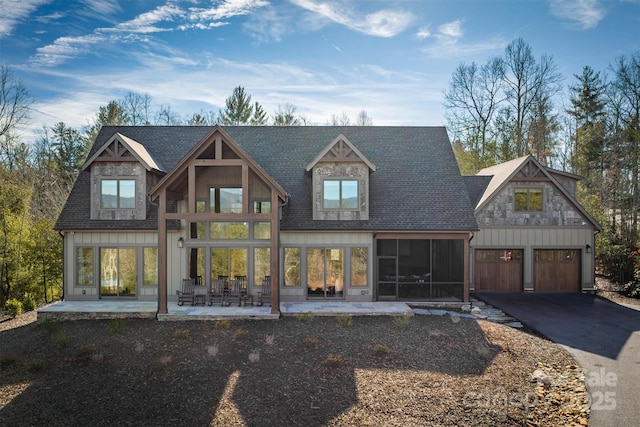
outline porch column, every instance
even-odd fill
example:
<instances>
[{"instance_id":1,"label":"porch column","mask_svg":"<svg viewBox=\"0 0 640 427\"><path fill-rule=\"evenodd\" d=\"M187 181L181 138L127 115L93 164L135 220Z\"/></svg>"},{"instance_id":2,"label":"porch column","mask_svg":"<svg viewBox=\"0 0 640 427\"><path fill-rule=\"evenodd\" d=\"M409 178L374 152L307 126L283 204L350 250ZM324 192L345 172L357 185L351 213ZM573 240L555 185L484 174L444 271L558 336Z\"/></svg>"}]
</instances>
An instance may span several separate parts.
<instances>
[{"instance_id":1,"label":"porch column","mask_svg":"<svg viewBox=\"0 0 640 427\"><path fill-rule=\"evenodd\" d=\"M158 292L158 314L168 314L167 297L167 241L166 198L166 191L164 188L160 193L158 207L158 270L159 275Z\"/></svg>"},{"instance_id":2,"label":"porch column","mask_svg":"<svg viewBox=\"0 0 640 427\"><path fill-rule=\"evenodd\" d=\"M464 302L469 302L469 295L470 273L470 237L468 234L464 241L464 273L463 298Z\"/></svg>"},{"instance_id":3,"label":"porch column","mask_svg":"<svg viewBox=\"0 0 640 427\"><path fill-rule=\"evenodd\" d=\"M280 208L279 203L280 201L275 191L272 190L271 203L272 208L271 211L271 247L270 251L271 255L270 265L271 279L271 314L279 314L279 237L280 230L279 226Z\"/></svg>"}]
</instances>

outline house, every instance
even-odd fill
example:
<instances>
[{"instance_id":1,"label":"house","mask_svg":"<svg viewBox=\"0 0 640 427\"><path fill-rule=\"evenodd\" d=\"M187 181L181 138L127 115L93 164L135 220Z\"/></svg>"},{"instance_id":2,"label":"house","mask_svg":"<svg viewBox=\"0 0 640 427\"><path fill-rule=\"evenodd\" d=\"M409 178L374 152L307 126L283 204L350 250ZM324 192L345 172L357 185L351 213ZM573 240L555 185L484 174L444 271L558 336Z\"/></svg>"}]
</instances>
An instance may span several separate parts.
<instances>
[{"instance_id":1,"label":"house","mask_svg":"<svg viewBox=\"0 0 640 427\"><path fill-rule=\"evenodd\" d=\"M474 291L559 292L594 291L595 272L594 263L595 234L601 230L601 226L589 215L576 199L576 187L579 176L542 166L533 156L529 155L478 171L477 176L464 176L480 230L475 232L471 243L473 257L470 288Z\"/></svg>"},{"instance_id":2,"label":"house","mask_svg":"<svg viewBox=\"0 0 640 427\"><path fill-rule=\"evenodd\" d=\"M522 159L482 172L487 176L461 177L445 127L254 127L154 127L105 126L101 129L55 226L63 236L65 300L121 299L158 301L158 313L166 313L168 304L175 302L184 278L198 278L207 288L216 281L241 277L250 295L270 294L271 310L277 314L280 301L468 301L470 290L500 289L504 274L501 263L488 261L509 252L509 261L534 256L546 261L547 249L564 256L578 250L583 291L592 286L593 255L583 249L593 246L593 229L599 226L575 201L575 176L542 167L532 158ZM509 290L538 290L524 261L520 265L521 286L509 284ZM516 209L503 219L498 213L513 207L514 196L519 204L523 196L530 204L524 213ZM556 266L543 274L558 274ZM543 212L537 209L542 193ZM554 235L566 233L561 241Z\"/></svg>"}]
</instances>

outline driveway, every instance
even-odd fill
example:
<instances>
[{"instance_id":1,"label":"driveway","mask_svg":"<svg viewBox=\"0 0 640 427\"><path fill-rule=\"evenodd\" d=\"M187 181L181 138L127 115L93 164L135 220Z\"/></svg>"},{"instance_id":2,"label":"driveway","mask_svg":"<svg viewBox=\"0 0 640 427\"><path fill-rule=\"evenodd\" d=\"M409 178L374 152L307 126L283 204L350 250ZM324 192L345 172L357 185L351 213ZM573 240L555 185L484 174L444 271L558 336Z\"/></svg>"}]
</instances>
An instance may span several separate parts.
<instances>
[{"instance_id":1,"label":"driveway","mask_svg":"<svg viewBox=\"0 0 640 427\"><path fill-rule=\"evenodd\" d=\"M590 426L600 427L637 425L640 421L640 407L637 403L640 392L640 311L625 307L594 295L574 293L481 293L476 296L484 302L500 309L565 348L585 371L586 381L591 399L591 411Z\"/></svg>"}]
</instances>

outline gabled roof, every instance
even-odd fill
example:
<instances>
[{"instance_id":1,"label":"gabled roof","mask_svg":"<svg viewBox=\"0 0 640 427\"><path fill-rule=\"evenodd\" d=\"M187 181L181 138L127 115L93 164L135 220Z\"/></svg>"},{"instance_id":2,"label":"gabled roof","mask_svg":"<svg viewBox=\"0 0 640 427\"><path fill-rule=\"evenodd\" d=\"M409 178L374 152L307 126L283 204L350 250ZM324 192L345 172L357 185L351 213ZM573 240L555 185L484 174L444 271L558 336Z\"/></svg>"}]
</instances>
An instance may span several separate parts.
<instances>
[{"instance_id":1,"label":"gabled roof","mask_svg":"<svg viewBox=\"0 0 640 427\"><path fill-rule=\"evenodd\" d=\"M600 230L601 226L564 187L553 175L562 175L575 179L579 179L579 176L549 168L542 165L531 155L527 155L522 157L480 170L474 180L472 177L468 182L472 185L476 185L475 191L480 191L483 180L486 184L486 188L475 206L476 211L482 209L498 193L511 181L518 176L523 176L544 178L550 181L581 214L591 222L596 229Z\"/></svg>"},{"instance_id":2,"label":"gabled roof","mask_svg":"<svg viewBox=\"0 0 640 427\"><path fill-rule=\"evenodd\" d=\"M341 134L332 141L305 167L306 171L311 171L316 164L324 160L327 161L351 161L358 160L365 163L367 165L371 172L375 172L376 166L367 159L343 134Z\"/></svg>"},{"instance_id":3,"label":"gabled roof","mask_svg":"<svg viewBox=\"0 0 640 427\"><path fill-rule=\"evenodd\" d=\"M150 195L153 201L160 190L173 180L184 168L189 162L195 158L208 146L214 143L214 139L217 134L221 136L225 144L241 158L245 159L253 170L272 188L279 194L281 199L284 200L286 196L286 192L282 188L276 181L264 171L262 167L251 158L223 129L218 124L210 130L210 132L194 145L191 149L172 169L168 174L163 177L151 191Z\"/></svg>"},{"instance_id":4,"label":"gabled roof","mask_svg":"<svg viewBox=\"0 0 640 427\"><path fill-rule=\"evenodd\" d=\"M251 126L225 127L219 128L291 197L284 209L281 224L281 230L297 230L430 231L478 230L478 225L446 131L444 127L309 126ZM342 139L341 135L377 170L369 179L370 201L369 219L362 221L313 221L312 178L305 170L331 143ZM215 128L196 126L141 126L137 127L102 127L89 155L90 159L116 132L140 143L161 168L169 173ZM74 189L60 216L56 229L74 230L96 228L107 221L89 221L88 186L81 191ZM82 185L82 176L76 185ZM116 228L119 222L113 221Z\"/></svg>"},{"instance_id":5,"label":"gabled roof","mask_svg":"<svg viewBox=\"0 0 640 427\"><path fill-rule=\"evenodd\" d=\"M104 155L115 160L128 154L132 156L145 167L148 171L153 170L162 171L162 169L148 152L144 146L133 139L117 132L92 154L85 162L80 170L85 170L99 157ZM115 147L114 152L109 148ZM124 151L119 145L123 145Z\"/></svg>"}]
</instances>

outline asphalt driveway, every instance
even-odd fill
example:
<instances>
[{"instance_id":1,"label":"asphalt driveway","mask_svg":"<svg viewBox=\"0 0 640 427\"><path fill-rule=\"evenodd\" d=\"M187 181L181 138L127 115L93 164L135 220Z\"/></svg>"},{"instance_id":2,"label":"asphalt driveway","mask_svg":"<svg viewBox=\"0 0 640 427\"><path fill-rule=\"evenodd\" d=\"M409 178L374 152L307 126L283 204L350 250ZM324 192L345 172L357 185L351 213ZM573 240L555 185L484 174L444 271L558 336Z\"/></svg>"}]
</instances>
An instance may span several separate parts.
<instances>
[{"instance_id":1,"label":"asphalt driveway","mask_svg":"<svg viewBox=\"0 0 640 427\"><path fill-rule=\"evenodd\" d=\"M500 309L565 348L576 360L584 370L591 400L590 426L623 426L640 425L640 407L637 403L640 392L640 311L625 307L594 295L574 293L481 293L476 296L484 302Z\"/></svg>"}]
</instances>

